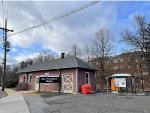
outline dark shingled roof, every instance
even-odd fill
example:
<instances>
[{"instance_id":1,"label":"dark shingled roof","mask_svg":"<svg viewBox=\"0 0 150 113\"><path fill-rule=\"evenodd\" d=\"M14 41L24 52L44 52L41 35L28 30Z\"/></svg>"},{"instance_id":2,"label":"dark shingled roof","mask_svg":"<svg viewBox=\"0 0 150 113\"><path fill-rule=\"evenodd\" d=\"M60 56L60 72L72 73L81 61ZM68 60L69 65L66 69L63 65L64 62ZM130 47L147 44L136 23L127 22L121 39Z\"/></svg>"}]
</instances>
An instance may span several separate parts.
<instances>
[{"instance_id":1,"label":"dark shingled roof","mask_svg":"<svg viewBox=\"0 0 150 113\"><path fill-rule=\"evenodd\" d=\"M33 72L36 71L51 70L60 69L75 68L83 68L85 69L96 70L93 68L87 63L80 59L76 57L65 57L67 58L59 59L58 59L47 61L38 62L30 66L18 71L17 73Z\"/></svg>"}]
</instances>

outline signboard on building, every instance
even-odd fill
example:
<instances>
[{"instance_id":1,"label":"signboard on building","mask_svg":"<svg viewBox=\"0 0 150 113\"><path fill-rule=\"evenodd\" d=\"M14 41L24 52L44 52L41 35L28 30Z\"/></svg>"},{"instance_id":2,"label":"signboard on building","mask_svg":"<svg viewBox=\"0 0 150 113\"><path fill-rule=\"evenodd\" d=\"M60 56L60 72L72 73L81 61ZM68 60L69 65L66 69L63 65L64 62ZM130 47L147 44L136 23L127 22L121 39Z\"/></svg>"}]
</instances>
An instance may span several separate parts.
<instances>
[{"instance_id":1,"label":"signboard on building","mask_svg":"<svg viewBox=\"0 0 150 113\"><path fill-rule=\"evenodd\" d=\"M126 78L114 78L114 83L115 87L126 87Z\"/></svg>"},{"instance_id":2,"label":"signboard on building","mask_svg":"<svg viewBox=\"0 0 150 113\"><path fill-rule=\"evenodd\" d=\"M60 78L58 77L40 77L40 83L59 83L60 82Z\"/></svg>"}]
</instances>

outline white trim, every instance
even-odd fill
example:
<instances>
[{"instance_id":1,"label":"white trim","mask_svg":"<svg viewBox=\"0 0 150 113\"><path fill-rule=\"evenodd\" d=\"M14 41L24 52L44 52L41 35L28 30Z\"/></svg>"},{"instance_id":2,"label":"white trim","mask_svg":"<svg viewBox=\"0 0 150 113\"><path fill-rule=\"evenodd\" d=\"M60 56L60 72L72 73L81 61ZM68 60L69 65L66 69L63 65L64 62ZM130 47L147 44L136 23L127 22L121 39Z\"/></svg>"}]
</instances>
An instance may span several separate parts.
<instances>
[{"instance_id":1,"label":"white trim","mask_svg":"<svg viewBox=\"0 0 150 113\"><path fill-rule=\"evenodd\" d=\"M86 80L86 74L88 74L88 84L90 84L90 72L85 72L85 82L87 85Z\"/></svg>"},{"instance_id":2,"label":"white trim","mask_svg":"<svg viewBox=\"0 0 150 113\"><path fill-rule=\"evenodd\" d=\"M76 93L78 93L78 68L76 68Z\"/></svg>"},{"instance_id":3,"label":"white trim","mask_svg":"<svg viewBox=\"0 0 150 113\"><path fill-rule=\"evenodd\" d=\"M127 77L132 75L129 74L116 74L112 75L112 77Z\"/></svg>"},{"instance_id":4,"label":"white trim","mask_svg":"<svg viewBox=\"0 0 150 113\"><path fill-rule=\"evenodd\" d=\"M39 80L37 84L37 79L41 76L35 76L35 91L38 91L39 89Z\"/></svg>"},{"instance_id":5,"label":"white trim","mask_svg":"<svg viewBox=\"0 0 150 113\"><path fill-rule=\"evenodd\" d=\"M49 73L45 73L45 75L49 75Z\"/></svg>"},{"instance_id":6,"label":"white trim","mask_svg":"<svg viewBox=\"0 0 150 113\"><path fill-rule=\"evenodd\" d=\"M39 75L39 77L59 77L59 75L57 73L56 75L54 74L49 75L51 74L47 75Z\"/></svg>"},{"instance_id":7,"label":"white trim","mask_svg":"<svg viewBox=\"0 0 150 113\"><path fill-rule=\"evenodd\" d=\"M62 88L63 88L62 92L67 93L74 93L74 78L73 77L74 77L73 73L64 73L62 77ZM66 75L72 75L72 89L73 90L69 91L69 92L64 90L64 76Z\"/></svg>"},{"instance_id":8,"label":"white trim","mask_svg":"<svg viewBox=\"0 0 150 113\"><path fill-rule=\"evenodd\" d=\"M32 79L32 74L28 74L28 83L31 84L32 84L32 81L33 77ZM31 83L30 81L31 80ZM31 78L31 79L30 79L30 78Z\"/></svg>"}]
</instances>

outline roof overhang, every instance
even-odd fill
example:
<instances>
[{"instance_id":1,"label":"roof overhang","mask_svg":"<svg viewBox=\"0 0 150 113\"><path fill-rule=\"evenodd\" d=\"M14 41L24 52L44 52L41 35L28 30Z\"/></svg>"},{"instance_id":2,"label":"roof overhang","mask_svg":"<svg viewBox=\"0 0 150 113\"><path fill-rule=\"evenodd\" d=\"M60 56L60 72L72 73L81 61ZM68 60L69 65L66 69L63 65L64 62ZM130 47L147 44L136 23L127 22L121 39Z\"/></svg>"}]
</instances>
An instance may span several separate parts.
<instances>
[{"instance_id":1,"label":"roof overhang","mask_svg":"<svg viewBox=\"0 0 150 113\"><path fill-rule=\"evenodd\" d=\"M112 75L112 77L131 77L133 75L127 74L116 74Z\"/></svg>"}]
</instances>

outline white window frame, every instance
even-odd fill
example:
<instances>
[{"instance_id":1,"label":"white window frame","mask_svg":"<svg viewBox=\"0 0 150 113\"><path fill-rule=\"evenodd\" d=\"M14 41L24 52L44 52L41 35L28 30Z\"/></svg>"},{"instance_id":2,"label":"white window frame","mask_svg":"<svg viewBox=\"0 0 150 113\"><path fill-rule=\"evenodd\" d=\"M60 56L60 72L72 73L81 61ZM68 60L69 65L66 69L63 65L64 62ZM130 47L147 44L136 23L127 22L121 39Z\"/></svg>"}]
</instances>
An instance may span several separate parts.
<instances>
[{"instance_id":1,"label":"white window frame","mask_svg":"<svg viewBox=\"0 0 150 113\"><path fill-rule=\"evenodd\" d=\"M32 82L32 74L29 74L28 77L28 83L31 84Z\"/></svg>"},{"instance_id":2,"label":"white window frame","mask_svg":"<svg viewBox=\"0 0 150 113\"><path fill-rule=\"evenodd\" d=\"M114 66L113 69L114 70L118 70L120 68L118 66Z\"/></svg>"},{"instance_id":3,"label":"white window frame","mask_svg":"<svg viewBox=\"0 0 150 113\"><path fill-rule=\"evenodd\" d=\"M85 84L90 84L90 73L89 72L85 72ZM86 83L86 78L87 80L86 75L87 73L88 75L88 83Z\"/></svg>"}]
</instances>

